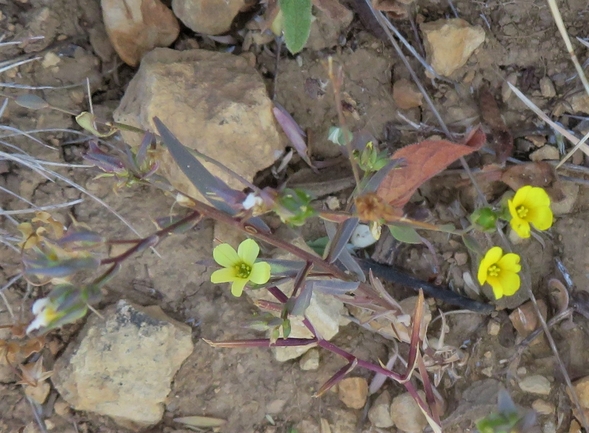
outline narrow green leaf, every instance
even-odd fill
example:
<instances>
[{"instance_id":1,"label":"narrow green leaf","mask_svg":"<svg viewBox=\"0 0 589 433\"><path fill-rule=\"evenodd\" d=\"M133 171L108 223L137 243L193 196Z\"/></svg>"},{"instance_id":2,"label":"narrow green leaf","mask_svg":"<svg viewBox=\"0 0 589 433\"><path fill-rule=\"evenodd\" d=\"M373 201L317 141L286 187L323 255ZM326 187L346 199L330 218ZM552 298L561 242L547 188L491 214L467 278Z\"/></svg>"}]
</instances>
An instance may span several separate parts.
<instances>
[{"instance_id":1,"label":"narrow green leaf","mask_svg":"<svg viewBox=\"0 0 589 433\"><path fill-rule=\"evenodd\" d=\"M470 250L478 255L483 256L483 250L480 244L479 243L472 235L468 234L464 234L462 237L465 246Z\"/></svg>"},{"instance_id":2,"label":"narrow green leaf","mask_svg":"<svg viewBox=\"0 0 589 433\"><path fill-rule=\"evenodd\" d=\"M292 54L296 54L303 49L309 37L310 33L312 17L312 0L280 0L279 5L284 17L284 36L286 45L288 49Z\"/></svg>"},{"instance_id":3,"label":"narrow green leaf","mask_svg":"<svg viewBox=\"0 0 589 433\"><path fill-rule=\"evenodd\" d=\"M408 226L388 225L389 229L392 236L398 241L410 244L418 244L422 243L421 237L414 228Z\"/></svg>"},{"instance_id":4,"label":"narrow green leaf","mask_svg":"<svg viewBox=\"0 0 589 433\"><path fill-rule=\"evenodd\" d=\"M88 112L83 112L75 117L75 119L79 126L85 130L98 137L103 138L109 137L117 132L118 130L116 127L110 126L108 131L104 133L99 132L94 125L95 121L95 117L92 113Z\"/></svg>"}]
</instances>

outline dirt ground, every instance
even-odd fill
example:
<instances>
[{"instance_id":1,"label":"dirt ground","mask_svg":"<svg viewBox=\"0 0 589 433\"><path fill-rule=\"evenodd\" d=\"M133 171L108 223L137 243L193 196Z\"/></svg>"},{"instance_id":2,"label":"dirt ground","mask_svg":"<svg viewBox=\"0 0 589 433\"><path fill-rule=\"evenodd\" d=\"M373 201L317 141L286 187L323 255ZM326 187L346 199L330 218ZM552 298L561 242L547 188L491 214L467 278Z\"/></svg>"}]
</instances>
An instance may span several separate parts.
<instances>
[{"instance_id":1,"label":"dirt ground","mask_svg":"<svg viewBox=\"0 0 589 433\"><path fill-rule=\"evenodd\" d=\"M311 396L345 361L323 352L318 371L302 371L297 360L279 363L268 349L213 349L199 338L217 340L260 337L258 333L241 328L257 312L252 303L215 288L209 281L210 271L195 262L210 259L213 243L213 224L205 221L184 237L169 238L156 248L161 258L150 251L128 262L99 308L123 296L146 306L157 302L170 316L193 326L195 350L176 375L163 422L149 431L184 433L172 420L178 416L205 415L227 419L226 432L286 433L295 427L299 433L319 432L319 419L328 419L335 432L393 432L397 430L372 428L363 411L346 408L333 391L318 399ZM572 64L544 0L484 1L454 1L459 17L484 28L487 36L484 48L474 52L455 86L423 79L448 125L459 131L482 121L475 90L485 83L496 98L507 127L515 138L553 134L514 96L502 99L503 78L518 73L518 87L548 113L580 90ZM345 90L354 102L358 117L349 116L350 128L366 130L392 150L439 132L433 114L425 107L401 111L406 118L425 127L417 132L400 118L391 91L393 81L410 76L390 46L370 33L356 17L345 33L345 45L338 50L304 51L298 60L284 55L279 64L276 97L304 129L313 131L312 157L322 160L337 157L340 149L323 139L338 119L331 94L320 95L309 86L327 78L321 59L333 52L346 73ZM7 41L43 34L44 40L2 49L3 60L35 53L41 59L1 74L0 81L35 86L68 86L89 78L95 112L107 118L116 107L134 70L121 63L107 43L97 0L0 0L0 28ZM473 431L473 421L496 403L490 400L466 401L462 397L475 381L494 379L508 388L515 402L529 408L537 397L521 391L518 378L528 372L543 375L553 381L551 394L541 398L554 405L555 412L539 416L538 431L568 432L571 416L570 404L552 353L542 338L516 358L516 333L505 310L495 313L493 320L501 325L498 336L488 334L489 318L473 314L448 315L450 333L445 339L468 355L467 361L443 377L438 389L446 400L447 432ZM549 303L545 281L558 275L554 259L560 258L572 276L576 290L586 291L589 268L589 246L586 222L589 218L589 192L582 185L573 211L559 218L545 239L522 247L530 261L537 296ZM79 163L87 144L77 135L59 130L76 128L72 116L53 110L31 111L10 102L0 124L25 130L54 129L37 135L53 147L43 147L25 137L11 137L9 142L41 159ZM101 199L126 218L143 236L153 230L152 217L167 214L174 201L155 189L133 188L113 193L111 180L92 180L97 173L94 169L57 169ZM84 197L79 191L63 182L53 183L18 165L0 160L0 187L16 192L38 206ZM554 328L555 339L573 380L589 375L587 319L577 314L572 322ZM35 431L33 414L18 383L0 383L0 432ZM386 339L350 323L336 338L336 344L374 362L387 359L393 344ZM130 231L103 206L85 197L84 202L57 214L65 221L68 212L94 229L113 236L130 237ZM51 432L125 432L110 420L79 411L60 416L47 404L46 413ZM468 202L469 188L456 188L456 178L447 178L421 191L428 199L428 208L440 218L457 198ZM392 261L425 279L431 278L432 255L422 246L399 246ZM77 112L89 108L84 87L36 90L53 106ZM589 6L586 0L568 0L560 6L570 37L586 37ZM456 277L453 259L466 249L434 235L431 239L441 266L441 278L445 283ZM454 16L447 1L416 0L417 19L427 21ZM0 245L0 285L18 273L19 257L12 250ZM256 57L271 90L275 58L261 50ZM63 349L81 326L75 324L50 336ZM541 98L539 80L549 76L556 87L556 97ZM0 190L1 209L17 209L27 205ZM412 44L419 45L408 19L395 22ZM140 289L147 276L164 299L157 301ZM587 174L585 161L581 157L578 170L565 175L579 179ZM28 287L17 284L8 290L21 300ZM572 130L580 121L563 115L558 120ZM529 149L516 146L515 157L526 162ZM401 386L389 382L385 387L393 396L404 391ZM317 224L303 232L308 238L318 234ZM60 68L51 66L52 52L61 58ZM15 96L26 90L3 88L2 92ZM193 36L184 29L178 48ZM14 234L14 227L4 218L2 227ZM33 288L32 300L44 294L41 288ZM585 49L576 51L582 63L587 58ZM355 374L370 379L369 372L357 370ZM49 401L56 402L57 392L53 390Z\"/></svg>"}]
</instances>

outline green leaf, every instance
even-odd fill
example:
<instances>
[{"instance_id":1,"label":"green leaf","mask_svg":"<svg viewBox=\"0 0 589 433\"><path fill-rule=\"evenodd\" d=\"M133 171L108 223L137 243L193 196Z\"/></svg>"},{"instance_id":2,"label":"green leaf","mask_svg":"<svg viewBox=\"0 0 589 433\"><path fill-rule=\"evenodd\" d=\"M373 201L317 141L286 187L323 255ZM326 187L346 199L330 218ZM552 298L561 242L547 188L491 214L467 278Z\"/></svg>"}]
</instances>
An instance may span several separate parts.
<instances>
[{"instance_id":1,"label":"green leaf","mask_svg":"<svg viewBox=\"0 0 589 433\"><path fill-rule=\"evenodd\" d=\"M483 249L479 243L472 235L468 234L464 234L462 237L465 246L471 251L477 254L478 255L483 256Z\"/></svg>"},{"instance_id":2,"label":"green leaf","mask_svg":"<svg viewBox=\"0 0 589 433\"><path fill-rule=\"evenodd\" d=\"M389 229L392 236L397 240L401 242L412 244L421 244L422 241L420 236L414 228L408 226L388 225Z\"/></svg>"},{"instance_id":3,"label":"green leaf","mask_svg":"<svg viewBox=\"0 0 589 433\"><path fill-rule=\"evenodd\" d=\"M288 49L292 54L296 54L303 49L309 37L310 33L312 17L312 0L280 0L279 5L284 17L284 36L286 45Z\"/></svg>"}]
</instances>

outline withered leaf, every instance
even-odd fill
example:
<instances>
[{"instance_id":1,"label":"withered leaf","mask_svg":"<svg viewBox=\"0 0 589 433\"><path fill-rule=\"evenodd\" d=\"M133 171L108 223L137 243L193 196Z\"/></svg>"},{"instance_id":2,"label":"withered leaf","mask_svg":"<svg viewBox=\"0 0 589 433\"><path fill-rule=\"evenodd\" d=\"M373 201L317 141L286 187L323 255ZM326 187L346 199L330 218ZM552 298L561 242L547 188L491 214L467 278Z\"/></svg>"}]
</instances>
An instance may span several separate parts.
<instances>
[{"instance_id":1,"label":"withered leaf","mask_svg":"<svg viewBox=\"0 0 589 433\"><path fill-rule=\"evenodd\" d=\"M393 154L391 159L402 159L406 162L402 167L391 170L382 182L376 194L385 202L398 209L402 208L409 200L418 187L426 181L442 171L452 163L458 159L482 148L486 141L486 137L483 131L478 127L470 132L463 144L454 143L447 140L427 140L404 147Z\"/></svg>"},{"instance_id":2,"label":"withered leaf","mask_svg":"<svg viewBox=\"0 0 589 433\"><path fill-rule=\"evenodd\" d=\"M505 170L501 178L502 181L515 191L524 186L528 185L545 188L550 197L554 202L558 202L564 200L565 196L555 168L544 160L537 162L532 162L513 166Z\"/></svg>"}]
</instances>

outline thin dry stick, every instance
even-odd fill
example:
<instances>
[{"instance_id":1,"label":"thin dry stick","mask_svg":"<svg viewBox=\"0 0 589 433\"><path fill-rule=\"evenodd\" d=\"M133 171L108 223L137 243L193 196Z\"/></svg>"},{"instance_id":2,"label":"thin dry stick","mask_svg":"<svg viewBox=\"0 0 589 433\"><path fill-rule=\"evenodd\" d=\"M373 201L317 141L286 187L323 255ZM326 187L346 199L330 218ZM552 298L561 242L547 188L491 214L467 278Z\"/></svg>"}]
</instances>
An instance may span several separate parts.
<instances>
[{"instance_id":1,"label":"thin dry stick","mask_svg":"<svg viewBox=\"0 0 589 433\"><path fill-rule=\"evenodd\" d=\"M573 47L567 31L564 24L560 11L556 3L556 0L547 0L552 14L559 31L564 41L569 54L577 72L582 82L586 92L589 96L589 82L588 82L583 69L577 58Z\"/></svg>"}]
</instances>

